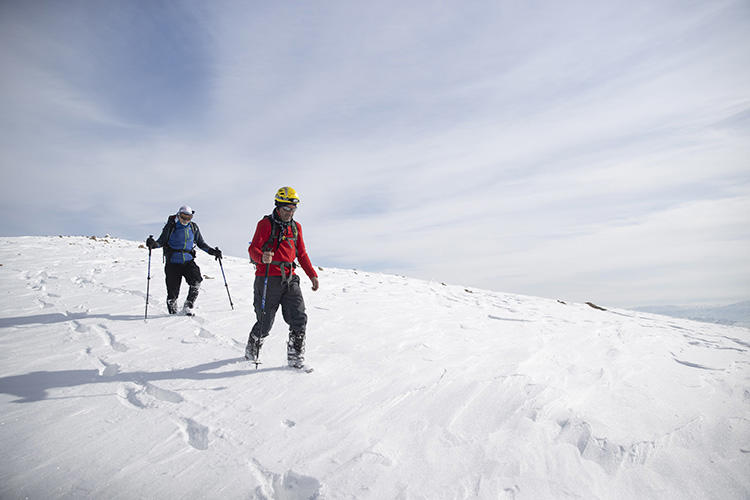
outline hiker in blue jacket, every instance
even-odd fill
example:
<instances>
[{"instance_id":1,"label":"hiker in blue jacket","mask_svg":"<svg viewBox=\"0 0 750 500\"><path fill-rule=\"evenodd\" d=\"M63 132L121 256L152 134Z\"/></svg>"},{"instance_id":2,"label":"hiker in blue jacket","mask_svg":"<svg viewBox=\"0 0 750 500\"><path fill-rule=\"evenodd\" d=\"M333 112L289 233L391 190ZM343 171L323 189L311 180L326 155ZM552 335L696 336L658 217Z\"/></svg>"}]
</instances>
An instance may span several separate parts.
<instances>
[{"instance_id":1,"label":"hiker in blue jacket","mask_svg":"<svg viewBox=\"0 0 750 500\"><path fill-rule=\"evenodd\" d=\"M211 248L203 239L197 224L192 221L194 212L188 205L182 205L176 214L169 217L158 239L154 240L150 235L145 244L150 248L164 247L164 253L167 296L167 307L170 314L177 314L177 300L183 276L190 287L182 312L191 317L202 279L200 269L195 262L196 253L195 245L214 257L218 260L222 258L222 253L218 247Z\"/></svg>"}]
</instances>

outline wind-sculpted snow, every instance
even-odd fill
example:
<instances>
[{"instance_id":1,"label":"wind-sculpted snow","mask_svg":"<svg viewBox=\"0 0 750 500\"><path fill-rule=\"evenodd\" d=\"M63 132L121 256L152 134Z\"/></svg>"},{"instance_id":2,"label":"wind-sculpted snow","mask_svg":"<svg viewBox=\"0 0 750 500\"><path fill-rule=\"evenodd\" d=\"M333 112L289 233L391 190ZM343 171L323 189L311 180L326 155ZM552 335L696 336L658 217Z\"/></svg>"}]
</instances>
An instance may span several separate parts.
<instances>
[{"instance_id":1,"label":"wind-sculpted snow","mask_svg":"<svg viewBox=\"0 0 750 500\"><path fill-rule=\"evenodd\" d=\"M294 499L619 498L742 499L750 496L750 330L573 303L486 291L358 271L320 269L321 289L314 294L302 276L309 317L307 357L316 370L308 375L286 369L286 327L279 314L257 370L242 358L252 318L252 270L245 258L224 258L224 268L236 309L230 308L218 263L200 251L198 261L205 277L194 318L167 315L161 252L152 254L149 319L144 321L148 251L137 243L106 237L0 238L0 434L4 452L0 462L0 498L151 498Z\"/></svg>"}]
</instances>

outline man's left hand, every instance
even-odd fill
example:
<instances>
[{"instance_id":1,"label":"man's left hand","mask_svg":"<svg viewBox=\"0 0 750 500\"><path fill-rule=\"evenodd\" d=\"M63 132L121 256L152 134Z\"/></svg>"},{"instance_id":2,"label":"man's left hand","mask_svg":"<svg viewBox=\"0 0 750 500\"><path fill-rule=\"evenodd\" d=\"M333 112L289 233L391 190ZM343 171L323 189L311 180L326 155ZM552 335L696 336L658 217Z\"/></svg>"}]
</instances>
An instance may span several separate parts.
<instances>
[{"instance_id":1,"label":"man's left hand","mask_svg":"<svg viewBox=\"0 0 750 500\"><path fill-rule=\"evenodd\" d=\"M313 277L312 279L311 277L312 285L312 289L313 291L317 291L319 288L319 280L317 277Z\"/></svg>"}]
</instances>

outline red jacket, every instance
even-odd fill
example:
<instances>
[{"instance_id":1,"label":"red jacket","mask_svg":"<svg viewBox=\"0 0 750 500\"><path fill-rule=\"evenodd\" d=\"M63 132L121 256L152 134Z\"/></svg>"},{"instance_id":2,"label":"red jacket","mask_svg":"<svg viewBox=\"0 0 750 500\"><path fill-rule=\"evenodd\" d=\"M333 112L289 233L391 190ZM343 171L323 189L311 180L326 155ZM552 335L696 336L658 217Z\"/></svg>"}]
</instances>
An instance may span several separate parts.
<instances>
[{"instance_id":1,"label":"red jacket","mask_svg":"<svg viewBox=\"0 0 750 500\"><path fill-rule=\"evenodd\" d=\"M287 239L279 244L277 249L275 240L272 250L274 254L272 258L274 262L293 262L297 258L301 266L309 278L318 277L312 265L305 246L300 223L293 221L298 230L295 249L294 231L290 224L287 228L285 235ZM264 276L266 265L262 263L262 246L271 238L272 224L267 216L258 222L254 236L248 250L250 258L256 265L256 276ZM281 276L280 266L272 263L269 268L269 276Z\"/></svg>"}]
</instances>

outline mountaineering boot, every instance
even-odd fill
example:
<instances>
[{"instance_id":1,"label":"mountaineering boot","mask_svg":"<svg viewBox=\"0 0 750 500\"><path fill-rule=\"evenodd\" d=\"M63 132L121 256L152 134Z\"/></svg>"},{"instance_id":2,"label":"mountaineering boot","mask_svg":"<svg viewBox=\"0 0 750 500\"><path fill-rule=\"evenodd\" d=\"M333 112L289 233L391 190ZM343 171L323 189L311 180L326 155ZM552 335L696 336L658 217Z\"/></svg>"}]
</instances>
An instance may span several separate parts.
<instances>
[{"instance_id":1,"label":"mountaineering boot","mask_svg":"<svg viewBox=\"0 0 750 500\"><path fill-rule=\"evenodd\" d=\"M195 302L197 298L199 292L200 286L200 282L190 286L188 294L186 298L186 304L190 304L192 309L192 306Z\"/></svg>"},{"instance_id":2,"label":"mountaineering boot","mask_svg":"<svg viewBox=\"0 0 750 500\"><path fill-rule=\"evenodd\" d=\"M167 306L169 314L176 314L177 312L177 308L176 299L168 299L167 302Z\"/></svg>"},{"instance_id":3,"label":"mountaineering boot","mask_svg":"<svg viewBox=\"0 0 750 500\"><path fill-rule=\"evenodd\" d=\"M290 331L287 346L287 356L288 366L296 368L304 368L305 338L305 332L298 332Z\"/></svg>"},{"instance_id":4,"label":"mountaineering boot","mask_svg":"<svg viewBox=\"0 0 750 500\"><path fill-rule=\"evenodd\" d=\"M190 285L189 290L185 303L183 307L183 312L188 316L193 316L194 314L193 310L195 301L198 295L200 286L200 282Z\"/></svg>"},{"instance_id":5,"label":"mountaineering boot","mask_svg":"<svg viewBox=\"0 0 750 500\"><path fill-rule=\"evenodd\" d=\"M249 361L258 364L259 352L263 342L262 339L258 338L251 334L248 341L245 351L245 358Z\"/></svg>"},{"instance_id":6,"label":"mountaineering boot","mask_svg":"<svg viewBox=\"0 0 750 500\"><path fill-rule=\"evenodd\" d=\"M185 315L189 316L193 316L194 315L193 304L192 302L186 301L183 307L183 311Z\"/></svg>"}]
</instances>

